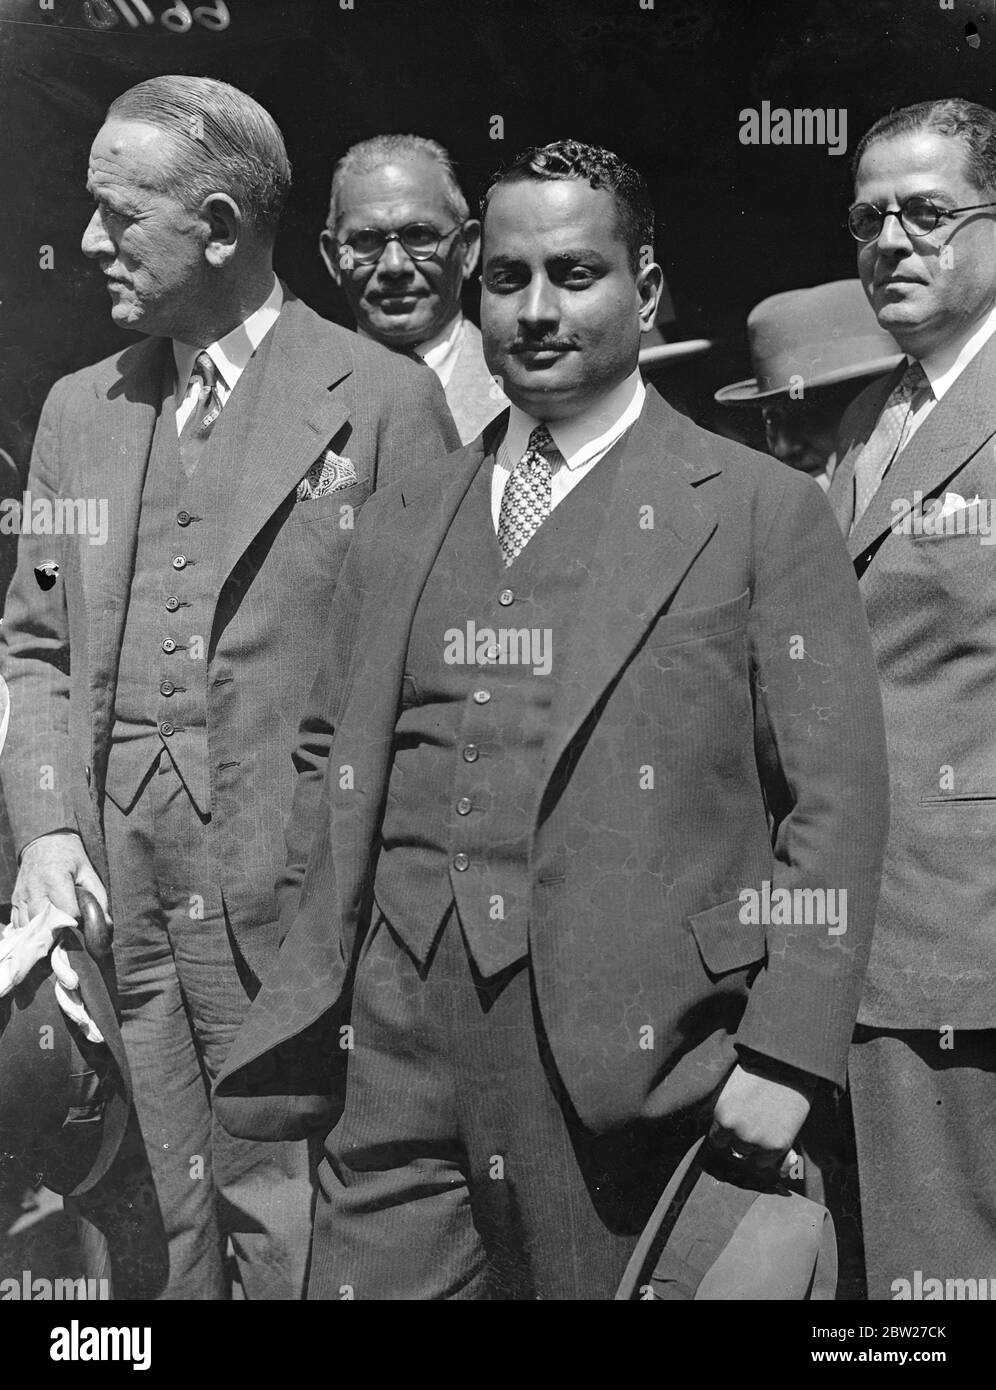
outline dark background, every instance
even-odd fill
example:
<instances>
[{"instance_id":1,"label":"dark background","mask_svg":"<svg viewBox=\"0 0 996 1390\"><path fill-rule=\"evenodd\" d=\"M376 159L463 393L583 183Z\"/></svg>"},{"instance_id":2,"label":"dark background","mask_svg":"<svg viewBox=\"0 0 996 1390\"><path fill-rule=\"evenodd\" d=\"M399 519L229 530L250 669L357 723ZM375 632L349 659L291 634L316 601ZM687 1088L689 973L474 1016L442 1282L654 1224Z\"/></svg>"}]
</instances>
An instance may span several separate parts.
<instances>
[{"instance_id":1,"label":"dark background","mask_svg":"<svg viewBox=\"0 0 996 1390\"><path fill-rule=\"evenodd\" d=\"M854 274L853 244L841 224L850 193L850 152L871 121L890 107L935 96L964 95L991 105L996 84L996 0L941 7L941 0L655 0L651 11L634 0L360 0L344 11L339 0L227 0L231 23L220 33L195 23L188 33L170 33L159 21L171 0L145 0L157 23L132 28L107 0L0 0L0 175L6 216L0 229L0 444L24 476L38 411L53 380L114 350L130 336L112 327L104 283L78 249L91 210L84 186L88 148L111 98L155 73L186 72L217 76L247 90L271 110L284 132L295 171L295 191L277 251L277 270L319 313L343 321L343 307L316 252L333 163L350 143L379 131L411 131L437 137L453 152L472 204L493 170L528 145L568 135L609 146L644 170L660 214L656 250L669 278L676 314L670 337L705 336L719 340L713 353L656 377L664 391L683 397L703 423L712 423L711 391L748 373L743 323L749 307L772 292ZM819 146L742 146L739 111L767 99L773 106L847 109L848 154L836 158ZM86 18L109 11L116 26L99 31ZM42 245L54 247L55 269L38 268ZM488 136L493 115L504 120L504 140Z\"/></svg>"},{"instance_id":2,"label":"dark background","mask_svg":"<svg viewBox=\"0 0 996 1390\"><path fill-rule=\"evenodd\" d=\"M653 10L630 0L363 0L344 10L339 0L227 0L232 23L221 33L195 23L187 33L171 33L158 21L172 0L143 0L156 22L97 29L87 22L87 0L0 0L0 493L20 493L39 410L54 379L120 348L131 336L112 327L104 282L78 249L91 209L84 187L88 149L112 98L152 74L183 72L217 76L248 91L272 111L284 132L295 171L295 191L277 249L277 271L320 313L343 322L343 309L316 251L333 163L352 142L378 132L409 131L436 137L452 151L472 204L495 168L530 144L571 136L609 146L645 171L659 212L656 252L668 275L675 311L670 337L713 337L713 352L654 374L655 384L709 427L721 422L710 396L717 386L749 375L743 324L749 307L772 292L854 275L854 245L842 224L850 192L850 152L869 123L892 106L954 94L996 105L996 0L955 0L951 10L932 0L653 0ZM765 101L784 107L847 109L848 154L832 158L823 147L741 146L739 112ZM49 1221L32 1225L5 1246L6 1263L42 1274L71 1274L72 1231ZM0 809L0 900L9 892L15 865ZM17 1188L0 1182L0 1235L17 1213ZM13 566L15 538L0 537L0 596ZM54 247L54 270L39 268L40 247ZM504 119L504 139L489 138L493 115ZM91 16L108 12L111 0L89 0ZM738 423L758 424L752 412L736 412ZM476 280L467 307L476 318Z\"/></svg>"}]
</instances>

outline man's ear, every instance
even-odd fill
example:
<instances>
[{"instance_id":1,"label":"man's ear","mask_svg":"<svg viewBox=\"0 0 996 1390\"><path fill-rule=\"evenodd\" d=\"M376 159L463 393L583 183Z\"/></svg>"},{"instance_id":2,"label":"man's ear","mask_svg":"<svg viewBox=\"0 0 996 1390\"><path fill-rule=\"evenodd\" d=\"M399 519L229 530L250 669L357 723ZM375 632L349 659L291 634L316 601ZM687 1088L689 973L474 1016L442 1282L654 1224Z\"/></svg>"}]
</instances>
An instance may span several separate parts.
<instances>
[{"instance_id":1,"label":"man's ear","mask_svg":"<svg viewBox=\"0 0 996 1390\"><path fill-rule=\"evenodd\" d=\"M481 222L475 219L471 219L464 223L461 234L463 241L462 259L463 263L463 279L467 281L473 273L478 263L481 249Z\"/></svg>"},{"instance_id":2,"label":"man's ear","mask_svg":"<svg viewBox=\"0 0 996 1390\"><path fill-rule=\"evenodd\" d=\"M642 333L649 332L654 326L657 312L664 284L664 276L661 267L656 263L651 263L639 270L636 279L637 289L640 301L639 313Z\"/></svg>"},{"instance_id":3,"label":"man's ear","mask_svg":"<svg viewBox=\"0 0 996 1390\"><path fill-rule=\"evenodd\" d=\"M237 204L228 194L212 193L201 203L199 215L207 227L204 255L210 265L219 268L228 263L234 255L244 228L242 214Z\"/></svg>"},{"instance_id":4,"label":"man's ear","mask_svg":"<svg viewBox=\"0 0 996 1390\"><path fill-rule=\"evenodd\" d=\"M342 272L339 261L334 234L328 227L321 231L319 239L319 247L322 258L330 274L337 286L342 287Z\"/></svg>"}]
</instances>

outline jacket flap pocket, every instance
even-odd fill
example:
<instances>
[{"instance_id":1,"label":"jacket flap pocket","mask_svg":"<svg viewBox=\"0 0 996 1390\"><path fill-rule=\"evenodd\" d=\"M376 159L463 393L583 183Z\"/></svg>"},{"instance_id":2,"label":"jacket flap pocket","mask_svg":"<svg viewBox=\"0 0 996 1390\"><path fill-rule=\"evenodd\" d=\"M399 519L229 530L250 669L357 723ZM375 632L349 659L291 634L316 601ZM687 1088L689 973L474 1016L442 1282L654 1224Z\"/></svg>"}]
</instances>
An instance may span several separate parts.
<instances>
[{"instance_id":1,"label":"jacket flap pocket","mask_svg":"<svg viewBox=\"0 0 996 1390\"><path fill-rule=\"evenodd\" d=\"M745 924L740 919L742 904L739 897L690 916L688 920L702 959L710 974L717 975L744 968L763 959L766 948L766 940L763 926L757 923Z\"/></svg>"}]
</instances>

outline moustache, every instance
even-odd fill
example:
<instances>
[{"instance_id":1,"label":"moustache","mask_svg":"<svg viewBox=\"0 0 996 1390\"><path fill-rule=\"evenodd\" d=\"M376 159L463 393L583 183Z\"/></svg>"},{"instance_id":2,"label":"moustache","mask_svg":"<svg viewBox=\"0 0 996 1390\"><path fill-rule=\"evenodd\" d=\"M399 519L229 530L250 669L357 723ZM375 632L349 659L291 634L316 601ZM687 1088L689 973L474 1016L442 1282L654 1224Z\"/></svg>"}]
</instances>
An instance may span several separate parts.
<instances>
[{"instance_id":1,"label":"moustache","mask_svg":"<svg viewBox=\"0 0 996 1390\"><path fill-rule=\"evenodd\" d=\"M576 344L572 341L552 339L553 340L515 340L511 345L509 350L513 353L574 350Z\"/></svg>"}]
</instances>

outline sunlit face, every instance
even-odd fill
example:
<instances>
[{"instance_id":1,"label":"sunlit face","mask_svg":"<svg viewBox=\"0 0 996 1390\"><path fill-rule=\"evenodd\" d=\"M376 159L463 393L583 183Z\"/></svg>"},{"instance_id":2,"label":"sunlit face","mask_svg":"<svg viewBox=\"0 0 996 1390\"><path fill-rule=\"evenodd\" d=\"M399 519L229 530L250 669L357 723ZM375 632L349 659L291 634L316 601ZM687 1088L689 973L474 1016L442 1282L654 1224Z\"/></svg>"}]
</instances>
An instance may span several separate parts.
<instances>
[{"instance_id":1,"label":"sunlit face","mask_svg":"<svg viewBox=\"0 0 996 1390\"><path fill-rule=\"evenodd\" d=\"M943 220L929 235L910 235L895 216L886 218L878 239L858 246L858 271L866 293L882 327L888 330L906 352L918 358L948 343L986 314L996 300L996 207ZM990 201L994 196L971 184L965 170L964 146L960 138L922 131L874 142L862 156L856 176L855 202L868 202L882 210L895 208L914 193L930 198L938 207L970 207Z\"/></svg>"},{"instance_id":2,"label":"sunlit face","mask_svg":"<svg viewBox=\"0 0 996 1390\"><path fill-rule=\"evenodd\" d=\"M620 236L614 196L604 188L593 189L585 179L523 180L499 186L491 196L485 222L481 324L487 363L512 401L537 419L568 419L636 370L641 333L652 327L660 292L661 272L655 264L634 274L628 248Z\"/></svg>"},{"instance_id":3,"label":"sunlit face","mask_svg":"<svg viewBox=\"0 0 996 1390\"><path fill-rule=\"evenodd\" d=\"M97 206L81 240L83 253L98 262L108 282L113 322L150 335L183 337L185 325L193 321L203 292L206 263L204 259L205 224L194 211L189 210L171 193L159 191L170 157L169 135L144 122L111 121L103 125L90 152L87 187Z\"/></svg>"},{"instance_id":4,"label":"sunlit face","mask_svg":"<svg viewBox=\"0 0 996 1390\"><path fill-rule=\"evenodd\" d=\"M479 250L479 224L471 220L462 225L452 212L443 171L435 159L421 154L395 157L369 174L347 174L339 191L336 228L322 234L322 252L329 269L342 290L359 327L389 348L403 349L428 340L448 324L459 311L462 285L475 267ZM348 237L367 229L398 233L413 223L429 225L442 235L437 250L429 259L414 259L398 239L389 240L375 264L354 264L349 254Z\"/></svg>"}]
</instances>

